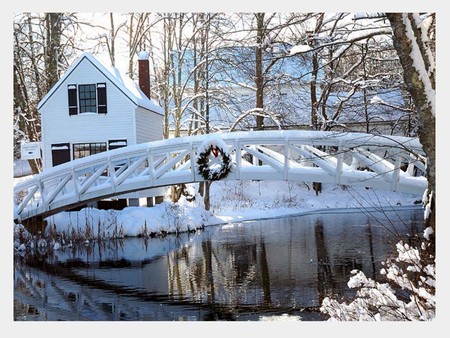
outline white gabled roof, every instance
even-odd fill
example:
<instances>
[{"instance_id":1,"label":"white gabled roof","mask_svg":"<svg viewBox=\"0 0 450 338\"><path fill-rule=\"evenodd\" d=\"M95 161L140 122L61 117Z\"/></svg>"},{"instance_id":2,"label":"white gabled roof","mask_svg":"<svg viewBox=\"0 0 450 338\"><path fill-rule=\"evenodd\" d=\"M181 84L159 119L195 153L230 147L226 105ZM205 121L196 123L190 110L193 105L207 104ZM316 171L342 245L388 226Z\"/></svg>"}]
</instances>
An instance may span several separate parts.
<instances>
[{"instance_id":1,"label":"white gabled roof","mask_svg":"<svg viewBox=\"0 0 450 338\"><path fill-rule=\"evenodd\" d=\"M51 89L40 101L37 106L38 110L41 108L71 73L75 70L79 63L86 59L90 62L102 73L122 92L134 103L138 106L154 112L163 116L163 109L154 101L150 99L142 92L137 84L129 77L121 72L115 67L107 66L102 63L93 55L91 53L85 52L73 62L66 72Z\"/></svg>"}]
</instances>

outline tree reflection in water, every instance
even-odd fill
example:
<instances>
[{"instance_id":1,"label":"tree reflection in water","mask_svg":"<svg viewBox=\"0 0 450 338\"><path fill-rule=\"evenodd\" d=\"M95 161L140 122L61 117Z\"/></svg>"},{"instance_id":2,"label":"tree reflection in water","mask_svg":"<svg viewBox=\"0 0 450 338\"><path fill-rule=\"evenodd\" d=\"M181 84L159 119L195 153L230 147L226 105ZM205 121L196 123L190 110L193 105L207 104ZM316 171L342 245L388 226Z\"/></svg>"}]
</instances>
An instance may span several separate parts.
<instances>
[{"instance_id":1,"label":"tree reflection in water","mask_svg":"<svg viewBox=\"0 0 450 338\"><path fill-rule=\"evenodd\" d=\"M317 254L317 267L319 302L320 304L326 296L330 296L335 294L335 282L331 265L330 258L328 253L326 244L324 236L324 231L322 219L318 218L315 223L314 231Z\"/></svg>"},{"instance_id":2,"label":"tree reflection in water","mask_svg":"<svg viewBox=\"0 0 450 338\"><path fill-rule=\"evenodd\" d=\"M318 310L324 296L335 295L350 298L355 293L346 286L352 269L359 269L377 279L382 262L394 249L391 244L399 239L392 237L393 230L373 222L373 217L364 214L349 213L345 214L313 215L206 228L203 232L163 238L131 238L118 242L92 243L84 248L73 248L41 255L26 255L15 259L14 299L17 313L29 309L34 315L16 316L17 320L34 319L40 315L47 320L249 320L257 320L259 315L292 314L299 315L306 320L322 320ZM398 234L407 240L411 233L418 233L421 221L420 210L389 215L394 220L390 224Z\"/></svg>"}]
</instances>

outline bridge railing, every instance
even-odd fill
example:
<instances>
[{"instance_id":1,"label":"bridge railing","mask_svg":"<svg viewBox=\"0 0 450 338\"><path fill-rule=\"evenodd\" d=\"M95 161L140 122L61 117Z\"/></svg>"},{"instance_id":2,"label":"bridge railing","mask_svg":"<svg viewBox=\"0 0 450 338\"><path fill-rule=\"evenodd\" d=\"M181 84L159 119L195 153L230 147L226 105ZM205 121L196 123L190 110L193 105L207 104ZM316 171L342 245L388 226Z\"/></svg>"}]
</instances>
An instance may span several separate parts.
<instances>
[{"instance_id":1,"label":"bridge railing","mask_svg":"<svg viewBox=\"0 0 450 338\"><path fill-rule=\"evenodd\" d=\"M427 188L427 182L424 176L426 163L421 145L417 139L412 138L352 133L288 130L290 131L257 131L193 136L152 142L125 147L79 159L50 168L26 181L19 183L14 187L15 219L20 220L40 215L46 216L93 201L136 191L171 185L204 181L197 169L196 162L201 144L209 137L220 137L226 144L233 163L231 170L225 180L283 180L307 182L318 182L362 186L421 194Z\"/></svg>"}]
</instances>

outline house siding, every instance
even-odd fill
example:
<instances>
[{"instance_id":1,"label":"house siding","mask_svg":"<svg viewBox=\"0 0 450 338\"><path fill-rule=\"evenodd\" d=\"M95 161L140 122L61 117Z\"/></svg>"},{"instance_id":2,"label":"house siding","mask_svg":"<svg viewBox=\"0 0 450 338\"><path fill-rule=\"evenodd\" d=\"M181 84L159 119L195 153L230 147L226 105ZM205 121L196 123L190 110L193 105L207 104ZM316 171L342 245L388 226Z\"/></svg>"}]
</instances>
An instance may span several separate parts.
<instances>
[{"instance_id":1,"label":"house siding","mask_svg":"<svg viewBox=\"0 0 450 338\"><path fill-rule=\"evenodd\" d=\"M143 109L138 107L136 110L136 142L141 143L163 139L162 120L162 116L155 114Z\"/></svg>"}]
</instances>

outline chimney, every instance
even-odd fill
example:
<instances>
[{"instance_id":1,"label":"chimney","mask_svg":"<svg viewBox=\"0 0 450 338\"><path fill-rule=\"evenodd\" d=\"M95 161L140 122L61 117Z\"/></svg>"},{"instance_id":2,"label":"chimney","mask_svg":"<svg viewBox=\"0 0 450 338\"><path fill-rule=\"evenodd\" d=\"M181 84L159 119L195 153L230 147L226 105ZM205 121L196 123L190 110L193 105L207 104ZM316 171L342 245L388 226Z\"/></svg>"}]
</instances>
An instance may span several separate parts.
<instances>
[{"instance_id":1,"label":"chimney","mask_svg":"<svg viewBox=\"0 0 450 338\"><path fill-rule=\"evenodd\" d=\"M147 52L143 51L142 50L139 54L138 58L139 76L139 86L142 92L149 98L150 98L150 84L149 63L149 57Z\"/></svg>"}]
</instances>

